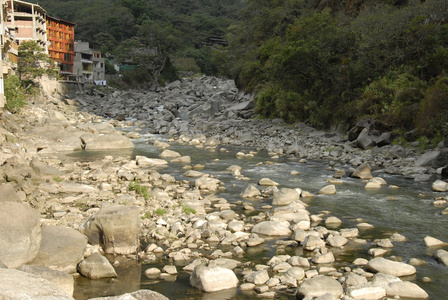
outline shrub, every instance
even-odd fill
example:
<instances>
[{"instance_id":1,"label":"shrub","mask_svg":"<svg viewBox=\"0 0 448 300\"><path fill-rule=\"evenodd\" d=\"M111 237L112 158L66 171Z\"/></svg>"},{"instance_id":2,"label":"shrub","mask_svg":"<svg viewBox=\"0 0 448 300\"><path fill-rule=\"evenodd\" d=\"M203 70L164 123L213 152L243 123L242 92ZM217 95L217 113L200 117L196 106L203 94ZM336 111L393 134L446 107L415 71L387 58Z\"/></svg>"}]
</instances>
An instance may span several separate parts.
<instances>
[{"instance_id":1,"label":"shrub","mask_svg":"<svg viewBox=\"0 0 448 300\"><path fill-rule=\"evenodd\" d=\"M5 79L4 84L4 90L6 101L5 108L12 113L19 113L22 108L26 105L26 89L22 87L20 79L16 76L12 75Z\"/></svg>"},{"instance_id":2,"label":"shrub","mask_svg":"<svg viewBox=\"0 0 448 300\"><path fill-rule=\"evenodd\" d=\"M362 116L368 116L381 121L388 125L407 130L415 128L416 120L419 110L420 103L424 96L425 84L420 80L406 72L389 72L387 75L365 87L357 106Z\"/></svg>"},{"instance_id":3,"label":"shrub","mask_svg":"<svg viewBox=\"0 0 448 300\"><path fill-rule=\"evenodd\" d=\"M167 211L165 210L167 209L159 208L155 210L154 213L155 214L159 216L161 216L165 215Z\"/></svg>"},{"instance_id":4,"label":"shrub","mask_svg":"<svg viewBox=\"0 0 448 300\"><path fill-rule=\"evenodd\" d=\"M448 138L448 129L447 131L448 123L448 77L442 77L431 87L427 91L423 102L422 103L420 112L418 118L418 128L421 133L430 137L436 137L442 139Z\"/></svg>"},{"instance_id":5,"label":"shrub","mask_svg":"<svg viewBox=\"0 0 448 300\"><path fill-rule=\"evenodd\" d=\"M182 210L185 214L189 215L191 214L195 214L196 212L196 210L185 205L182 205Z\"/></svg>"},{"instance_id":6,"label":"shrub","mask_svg":"<svg viewBox=\"0 0 448 300\"><path fill-rule=\"evenodd\" d=\"M142 196L145 200L149 200L151 198L151 194L148 191L147 187L143 186L136 182L132 182L134 183L130 183L128 188L130 191L134 191L138 194Z\"/></svg>"}]
</instances>

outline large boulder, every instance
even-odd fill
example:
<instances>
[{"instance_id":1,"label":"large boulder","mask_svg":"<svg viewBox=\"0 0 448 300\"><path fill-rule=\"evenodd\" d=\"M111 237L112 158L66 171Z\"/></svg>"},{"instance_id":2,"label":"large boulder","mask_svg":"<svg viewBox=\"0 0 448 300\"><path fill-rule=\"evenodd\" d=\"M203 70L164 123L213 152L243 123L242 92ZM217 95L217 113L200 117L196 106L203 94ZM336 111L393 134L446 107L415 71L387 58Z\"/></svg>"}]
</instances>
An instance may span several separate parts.
<instances>
[{"instance_id":1,"label":"large boulder","mask_svg":"<svg viewBox=\"0 0 448 300\"><path fill-rule=\"evenodd\" d=\"M190 283L192 286L202 290L206 292L214 292L218 291L237 287L239 282L235 274L232 270L225 268L219 266L207 267L203 265L199 265L195 267L195 268L190 278Z\"/></svg>"},{"instance_id":2,"label":"large boulder","mask_svg":"<svg viewBox=\"0 0 448 300\"><path fill-rule=\"evenodd\" d=\"M39 213L27 204L16 202L4 202L0 201L0 259L8 268L16 268L33 260L37 254L41 243L41 236L40 217Z\"/></svg>"},{"instance_id":3,"label":"large boulder","mask_svg":"<svg viewBox=\"0 0 448 300\"><path fill-rule=\"evenodd\" d=\"M362 164L355 169L351 176L352 177L363 179L372 179L373 177L371 173L371 169L369 165L367 164Z\"/></svg>"},{"instance_id":4,"label":"large boulder","mask_svg":"<svg viewBox=\"0 0 448 300\"><path fill-rule=\"evenodd\" d=\"M253 198L259 196L261 196L261 193L259 189L252 183L247 186L247 188L239 195L244 198Z\"/></svg>"},{"instance_id":5,"label":"large boulder","mask_svg":"<svg viewBox=\"0 0 448 300\"><path fill-rule=\"evenodd\" d=\"M389 284L386 289L388 297L396 297L408 299L425 299L429 298L429 296L426 291L425 291L416 284L408 281L397 281Z\"/></svg>"},{"instance_id":6,"label":"large boulder","mask_svg":"<svg viewBox=\"0 0 448 300\"><path fill-rule=\"evenodd\" d=\"M21 200L14 188L14 184L12 183L8 183L4 184L0 184L0 202L21 202Z\"/></svg>"},{"instance_id":7,"label":"large boulder","mask_svg":"<svg viewBox=\"0 0 448 300\"><path fill-rule=\"evenodd\" d=\"M43 278L29 273L11 269L0 269L0 299L4 300L27 299L41 299L64 300L73 300L73 298L71 297L60 288Z\"/></svg>"},{"instance_id":8,"label":"large boulder","mask_svg":"<svg viewBox=\"0 0 448 300\"><path fill-rule=\"evenodd\" d=\"M154 158L149 158L145 156L136 156L136 163L138 167L145 168L149 167L166 165L169 163L166 160Z\"/></svg>"},{"instance_id":9,"label":"large boulder","mask_svg":"<svg viewBox=\"0 0 448 300\"><path fill-rule=\"evenodd\" d=\"M435 180L437 181L433 182L432 187L433 191L440 192L444 192L448 191L448 182L447 182L440 180Z\"/></svg>"},{"instance_id":10,"label":"large boulder","mask_svg":"<svg viewBox=\"0 0 448 300\"><path fill-rule=\"evenodd\" d=\"M69 228L58 226L44 226L42 229L42 239L39 251L36 257L31 263L33 265L41 266L69 273L75 273L77 264L82 260L87 244L87 237L76 230Z\"/></svg>"},{"instance_id":11,"label":"large boulder","mask_svg":"<svg viewBox=\"0 0 448 300\"><path fill-rule=\"evenodd\" d=\"M428 151L421 155L415 162L415 166L419 167L422 166L431 166L436 159L440 156L440 151L435 150L433 151Z\"/></svg>"},{"instance_id":12,"label":"large boulder","mask_svg":"<svg viewBox=\"0 0 448 300\"><path fill-rule=\"evenodd\" d=\"M439 249L434 253L434 257L439 261L447 266L448 266L448 251L447 251L443 249Z\"/></svg>"},{"instance_id":13,"label":"large boulder","mask_svg":"<svg viewBox=\"0 0 448 300\"><path fill-rule=\"evenodd\" d=\"M275 221L264 221L255 225L252 229L252 233L260 234L270 236L289 236L292 232L289 228L289 222Z\"/></svg>"},{"instance_id":14,"label":"large boulder","mask_svg":"<svg viewBox=\"0 0 448 300\"><path fill-rule=\"evenodd\" d=\"M134 144L132 142L129 138L118 133L106 134L100 135L96 135L89 133L84 133L81 137L82 142L84 146L83 146L85 150L97 150L120 149L127 149L134 148Z\"/></svg>"},{"instance_id":15,"label":"large boulder","mask_svg":"<svg viewBox=\"0 0 448 300\"><path fill-rule=\"evenodd\" d=\"M382 273L399 277L402 276L407 276L415 274L416 270L414 266L401 262L392 261L381 257L377 257L369 261L366 266L368 270L375 272Z\"/></svg>"},{"instance_id":16,"label":"large boulder","mask_svg":"<svg viewBox=\"0 0 448 300\"><path fill-rule=\"evenodd\" d=\"M113 277L117 277L117 273L109 261L104 256L97 252L96 252L91 255L85 259L81 261L78 265L78 269L79 273L86 277L90 279L109 278Z\"/></svg>"},{"instance_id":17,"label":"large boulder","mask_svg":"<svg viewBox=\"0 0 448 300\"><path fill-rule=\"evenodd\" d=\"M319 275L306 280L300 284L297 291L298 295L309 298L314 297L318 297L328 293L337 299L339 299L343 292L343 288L341 284L335 279L331 277Z\"/></svg>"},{"instance_id":18,"label":"large boulder","mask_svg":"<svg viewBox=\"0 0 448 300\"><path fill-rule=\"evenodd\" d=\"M49 281L56 286L63 290L67 295L72 296L74 289L74 280L73 275L68 274L65 272L50 269L45 267L27 265L23 265L17 269L20 271L30 273L45 279Z\"/></svg>"},{"instance_id":19,"label":"large boulder","mask_svg":"<svg viewBox=\"0 0 448 300\"><path fill-rule=\"evenodd\" d=\"M89 243L93 245L101 245L106 253L123 254L128 254L135 253L139 245L139 241L138 237L139 233L139 227L140 221L138 208L134 206L111 205L103 208L87 220L80 229L81 233L85 234L88 238Z\"/></svg>"},{"instance_id":20,"label":"large boulder","mask_svg":"<svg viewBox=\"0 0 448 300\"><path fill-rule=\"evenodd\" d=\"M297 200L300 200L300 194L296 189L286 188L281 188L274 196L273 201L273 205L287 205Z\"/></svg>"},{"instance_id":21,"label":"large boulder","mask_svg":"<svg viewBox=\"0 0 448 300\"><path fill-rule=\"evenodd\" d=\"M90 298L90 300L169 300L168 298L161 294L157 292L149 290L143 290L143 289L131 293L127 293L122 295L116 296L102 297L94 298Z\"/></svg>"},{"instance_id":22,"label":"large boulder","mask_svg":"<svg viewBox=\"0 0 448 300\"><path fill-rule=\"evenodd\" d=\"M360 148L364 150L375 146L376 144L374 140L374 137L371 136L368 128L364 128L360 133L357 138L356 141L356 145Z\"/></svg>"},{"instance_id":23,"label":"large boulder","mask_svg":"<svg viewBox=\"0 0 448 300\"><path fill-rule=\"evenodd\" d=\"M37 149L47 149L49 148L55 151L77 151L82 150L82 142L79 136L83 132L79 131L68 131L65 127L50 124L43 126L36 126L27 132L30 133L28 134L37 136L38 138L35 144Z\"/></svg>"},{"instance_id":24,"label":"large boulder","mask_svg":"<svg viewBox=\"0 0 448 300\"><path fill-rule=\"evenodd\" d=\"M256 285L261 285L267 282L269 279L270 278L267 270L260 270L251 273L245 276L244 279L247 282L252 283Z\"/></svg>"}]
</instances>

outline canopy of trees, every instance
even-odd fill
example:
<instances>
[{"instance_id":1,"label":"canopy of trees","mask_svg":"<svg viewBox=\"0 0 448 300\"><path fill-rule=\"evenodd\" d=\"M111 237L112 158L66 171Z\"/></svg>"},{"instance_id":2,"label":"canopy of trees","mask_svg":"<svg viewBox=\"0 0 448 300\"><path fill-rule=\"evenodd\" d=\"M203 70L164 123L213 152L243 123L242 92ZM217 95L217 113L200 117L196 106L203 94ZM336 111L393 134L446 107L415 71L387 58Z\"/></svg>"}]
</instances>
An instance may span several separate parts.
<instances>
[{"instance_id":1,"label":"canopy of trees","mask_svg":"<svg viewBox=\"0 0 448 300\"><path fill-rule=\"evenodd\" d=\"M163 77L173 64L178 69L220 75L235 79L239 87L256 94L256 108L259 114L273 118L280 117L289 122L302 121L319 128L328 128L337 124L353 124L360 118L369 117L382 121L384 125L402 132L418 127L421 133L437 138L448 137L448 85L446 77L448 66L448 2L443 0L197 0L38 0L50 15L77 23L75 38L90 42L102 51L114 54L117 60L136 66L129 77L137 82L162 75ZM227 47L201 47L204 40L211 35L224 36L229 43Z\"/></svg>"},{"instance_id":2,"label":"canopy of trees","mask_svg":"<svg viewBox=\"0 0 448 300\"><path fill-rule=\"evenodd\" d=\"M206 38L211 35L223 36L228 26L234 22L238 12L243 6L242 0L187 0L183 1L165 0L30 0L46 9L49 15L76 23L75 32L75 39L89 42L94 47L113 55L120 62L136 66L128 76L137 81L157 77L165 71L171 61L182 70L192 70L210 74L217 73L217 69L211 63L211 48L201 47Z\"/></svg>"},{"instance_id":3,"label":"canopy of trees","mask_svg":"<svg viewBox=\"0 0 448 300\"><path fill-rule=\"evenodd\" d=\"M239 22L231 26L228 33L229 47L215 51L214 60L218 65L222 75L235 78L239 87L256 93L256 108L260 114L269 117L281 117L288 122L303 121L320 128L327 128L341 122L351 124L363 117L373 117L391 128L404 131L419 127L420 132L438 138L448 137L448 100L446 72L448 68L448 2L444 0L423 1L419 0L400 1L338 0L321 1L315 0L278 0L274 1L248 0Z\"/></svg>"}]
</instances>

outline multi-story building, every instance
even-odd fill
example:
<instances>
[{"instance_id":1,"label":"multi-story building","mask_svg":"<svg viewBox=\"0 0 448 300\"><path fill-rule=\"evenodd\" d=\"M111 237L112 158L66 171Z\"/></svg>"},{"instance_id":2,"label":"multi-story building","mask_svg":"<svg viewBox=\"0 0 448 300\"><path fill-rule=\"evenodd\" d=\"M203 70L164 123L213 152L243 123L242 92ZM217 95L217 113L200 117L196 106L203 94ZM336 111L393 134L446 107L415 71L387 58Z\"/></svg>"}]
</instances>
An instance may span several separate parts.
<instances>
[{"instance_id":1,"label":"multi-story building","mask_svg":"<svg viewBox=\"0 0 448 300\"><path fill-rule=\"evenodd\" d=\"M18 0L4 0L6 7L6 26L8 27L10 36L12 36L15 42L20 45L21 41L35 40L48 54L46 24L46 16L47 14L45 10L37 4L30 3Z\"/></svg>"},{"instance_id":2,"label":"multi-story building","mask_svg":"<svg viewBox=\"0 0 448 300\"><path fill-rule=\"evenodd\" d=\"M48 53L50 58L55 61L60 70L59 74L62 79L67 80L75 80L75 76L73 68L74 62L74 28L76 24L71 22L59 19L47 15L47 21L46 19L47 27Z\"/></svg>"},{"instance_id":3,"label":"multi-story building","mask_svg":"<svg viewBox=\"0 0 448 300\"><path fill-rule=\"evenodd\" d=\"M101 55L101 52L97 50L91 49L88 42L76 41L74 45L75 54L74 63L74 72L76 75L79 82L87 84L106 85L105 74L105 62Z\"/></svg>"}]
</instances>

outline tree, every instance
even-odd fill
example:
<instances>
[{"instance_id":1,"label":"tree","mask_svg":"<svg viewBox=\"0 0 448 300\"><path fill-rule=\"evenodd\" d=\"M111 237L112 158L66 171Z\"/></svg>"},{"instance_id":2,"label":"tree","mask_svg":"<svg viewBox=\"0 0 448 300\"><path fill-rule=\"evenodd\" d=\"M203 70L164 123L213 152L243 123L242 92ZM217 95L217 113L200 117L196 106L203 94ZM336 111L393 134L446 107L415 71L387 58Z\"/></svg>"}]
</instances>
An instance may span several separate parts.
<instances>
[{"instance_id":1,"label":"tree","mask_svg":"<svg viewBox=\"0 0 448 300\"><path fill-rule=\"evenodd\" d=\"M23 42L19 45L18 52L18 74L21 81L28 81L36 85L36 80L45 74L50 75L56 75L56 70L53 66L54 66L53 62L47 55L44 51L44 48L40 47L36 41L31 40Z\"/></svg>"}]
</instances>

